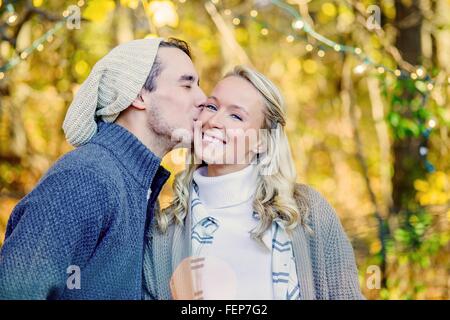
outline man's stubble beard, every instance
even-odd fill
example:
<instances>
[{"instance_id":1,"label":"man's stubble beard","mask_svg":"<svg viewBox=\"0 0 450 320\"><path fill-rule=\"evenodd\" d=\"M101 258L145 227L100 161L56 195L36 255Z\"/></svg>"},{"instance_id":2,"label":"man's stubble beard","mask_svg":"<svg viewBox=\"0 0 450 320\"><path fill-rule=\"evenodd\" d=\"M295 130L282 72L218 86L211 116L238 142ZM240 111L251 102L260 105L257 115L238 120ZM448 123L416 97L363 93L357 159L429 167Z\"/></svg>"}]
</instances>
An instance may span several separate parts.
<instances>
[{"instance_id":1,"label":"man's stubble beard","mask_svg":"<svg viewBox=\"0 0 450 320\"><path fill-rule=\"evenodd\" d=\"M151 107L147 109L147 122L148 130L152 131L160 140L159 143L165 146L170 150L174 148L178 143L177 139L173 138L173 134L176 128L170 125L167 120L162 113L160 108L157 103L153 103Z\"/></svg>"}]
</instances>

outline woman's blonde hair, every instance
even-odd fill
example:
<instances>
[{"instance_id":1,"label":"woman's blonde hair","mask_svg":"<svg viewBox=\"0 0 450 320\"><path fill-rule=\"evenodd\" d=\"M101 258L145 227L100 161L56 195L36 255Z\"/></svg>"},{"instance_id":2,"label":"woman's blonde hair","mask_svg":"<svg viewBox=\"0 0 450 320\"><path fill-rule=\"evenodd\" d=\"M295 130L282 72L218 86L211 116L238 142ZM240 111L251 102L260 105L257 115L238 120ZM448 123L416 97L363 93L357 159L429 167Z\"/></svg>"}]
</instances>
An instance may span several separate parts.
<instances>
[{"instance_id":1,"label":"woman's blonde hair","mask_svg":"<svg viewBox=\"0 0 450 320\"><path fill-rule=\"evenodd\" d=\"M265 152L258 155L256 166L260 173L257 184L253 208L258 215L259 223L252 233L253 238L260 240L264 231L268 229L276 218L282 219L289 230L293 229L299 222L304 224L308 209L307 203L305 198L296 187L296 172L287 137L284 131L286 120L283 98L276 86L263 75L247 67L237 65L232 71L226 74L224 78L233 76L242 78L250 82L258 91L262 95L265 106L265 123L262 129L266 129L265 140ZM174 198L169 207L164 210L156 216L159 229L165 232L170 223L183 223L189 207L189 194L194 171L202 165L196 164L194 160L194 152L189 152L188 157L190 162L187 169L181 172L176 176L173 186Z\"/></svg>"}]
</instances>

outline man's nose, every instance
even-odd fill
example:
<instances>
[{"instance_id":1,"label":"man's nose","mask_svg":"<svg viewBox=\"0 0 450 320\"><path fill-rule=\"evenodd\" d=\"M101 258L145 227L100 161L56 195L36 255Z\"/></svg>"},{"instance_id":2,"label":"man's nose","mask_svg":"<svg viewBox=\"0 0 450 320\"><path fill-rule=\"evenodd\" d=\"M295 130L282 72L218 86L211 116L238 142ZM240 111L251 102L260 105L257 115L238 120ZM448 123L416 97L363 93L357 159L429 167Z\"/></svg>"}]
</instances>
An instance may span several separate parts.
<instances>
[{"instance_id":1,"label":"man's nose","mask_svg":"<svg viewBox=\"0 0 450 320\"><path fill-rule=\"evenodd\" d=\"M199 86L196 96L195 103L196 107L200 107L205 102L207 98L205 94L201 88Z\"/></svg>"},{"instance_id":2,"label":"man's nose","mask_svg":"<svg viewBox=\"0 0 450 320\"><path fill-rule=\"evenodd\" d=\"M203 103L205 102L207 98L203 91L202 91L200 87L195 98L195 115L194 120L197 120L199 115L202 110Z\"/></svg>"}]
</instances>

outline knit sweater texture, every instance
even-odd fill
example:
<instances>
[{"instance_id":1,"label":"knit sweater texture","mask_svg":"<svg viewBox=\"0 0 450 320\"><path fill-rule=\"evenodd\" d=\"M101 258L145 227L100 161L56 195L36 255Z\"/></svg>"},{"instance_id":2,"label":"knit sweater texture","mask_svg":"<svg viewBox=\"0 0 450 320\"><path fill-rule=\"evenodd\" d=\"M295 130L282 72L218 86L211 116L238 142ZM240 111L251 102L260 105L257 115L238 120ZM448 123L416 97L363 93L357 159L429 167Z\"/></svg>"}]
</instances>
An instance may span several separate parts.
<instances>
[{"instance_id":1,"label":"knit sweater texture","mask_svg":"<svg viewBox=\"0 0 450 320\"><path fill-rule=\"evenodd\" d=\"M169 174L160 164L161 159L155 155L130 132L117 124L99 122L99 130L90 142L65 155L51 168L34 189L21 200L13 211L8 222L4 245L0 252L0 299L142 299L142 280L144 231L152 216L156 199Z\"/></svg>"},{"instance_id":2,"label":"knit sweater texture","mask_svg":"<svg viewBox=\"0 0 450 320\"><path fill-rule=\"evenodd\" d=\"M297 191L308 204L308 217L306 223L312 232L300 224L293 230L291 237L300 289L300 300L306 300L322 299L333 300L365 299L361 292L358 277L358 273L352 246L334 209L318 191L305 184L297 184ZM155 218L146 236L146 245L144 257L145 299L172 299L170 284L171 278L179 264L192 255L191 248L191 211L189 210L183 224L171 224L167 231L163 233L159 230Z\"/></svg>"}]
</instances>

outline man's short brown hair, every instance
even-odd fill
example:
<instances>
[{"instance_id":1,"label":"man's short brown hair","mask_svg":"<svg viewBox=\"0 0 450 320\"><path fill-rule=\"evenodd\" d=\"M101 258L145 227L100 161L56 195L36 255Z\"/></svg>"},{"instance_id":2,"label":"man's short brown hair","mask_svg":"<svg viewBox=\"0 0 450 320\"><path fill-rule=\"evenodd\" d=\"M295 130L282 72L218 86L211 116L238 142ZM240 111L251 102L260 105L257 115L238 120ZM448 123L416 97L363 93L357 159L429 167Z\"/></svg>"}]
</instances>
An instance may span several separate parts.
<instances>
[{"instance_id":1,"label":"man's short brown hair","mask_svg":"<svg viewBox=\"0 0 450 320\"><path fill-rule=\"evenodd\" d=\"M156 56L155 60L147 78L144 84L143 88L150 92L156 89L156 79L161 73L163 66L161 60ZM191 52L190 48L187 42L176 38L169 38L168 40L160 41L159 48L165 47L166 48L176 48L182 51L192 59Z\"/></svg>"}]
</instances>

